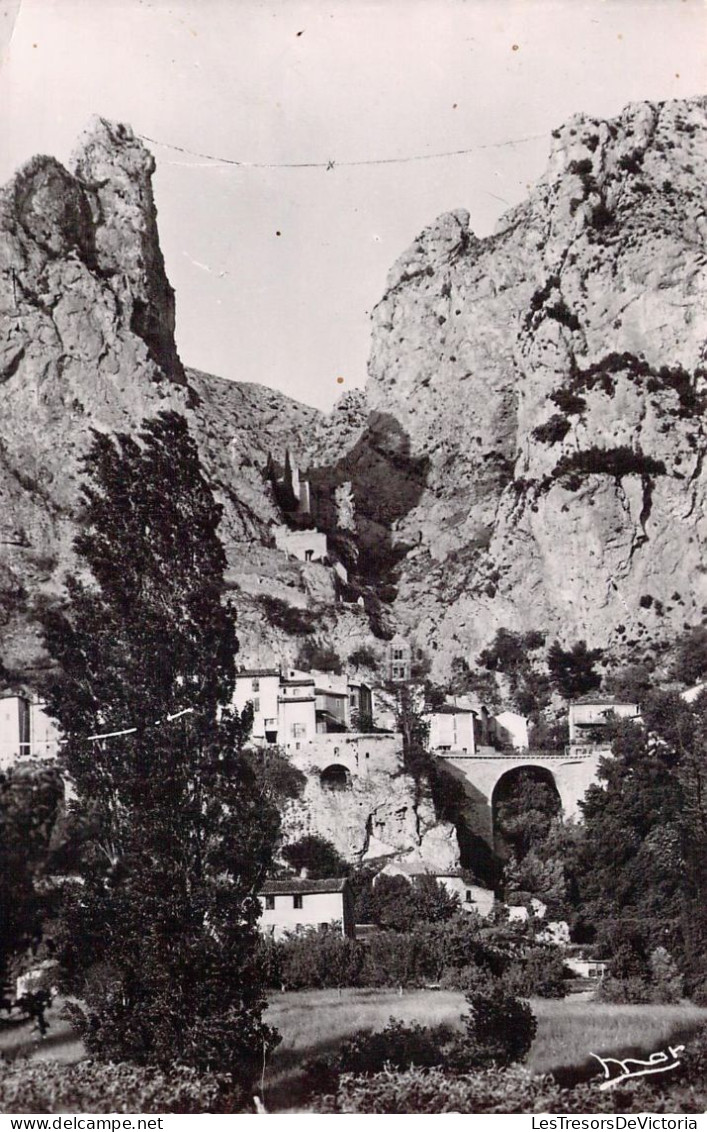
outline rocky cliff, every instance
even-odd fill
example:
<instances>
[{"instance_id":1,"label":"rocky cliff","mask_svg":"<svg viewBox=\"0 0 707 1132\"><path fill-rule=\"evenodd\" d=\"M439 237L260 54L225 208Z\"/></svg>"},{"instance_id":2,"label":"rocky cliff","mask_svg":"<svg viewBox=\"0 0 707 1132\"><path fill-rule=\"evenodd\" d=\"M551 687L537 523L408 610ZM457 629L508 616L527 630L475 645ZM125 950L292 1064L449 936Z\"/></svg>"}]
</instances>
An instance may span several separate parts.
<instances>
[{"instance_id":1,"label":"rocky cliff","mask_svg":"<svg viewBox=\"0 0 707 1132\"><path fill-rule=\"evenodd\" d=\"M360 444L365 411L393 423L418 474L418 496L392 524L392 542L404 551L393 618L433 651L435 672L442 676L454 656L474 656L499 627L545 630L567 643L583 638L618 657L633 655L699 621L706 608L704 418L707 389L707 213L707 98L630 106L614 121L599 121L579 114L554 133L548 171L526 201L502 218L493 237L477 239L465 210L443 215L420 235L393 267L375 313L366 402L351 427L351 445ZM337 411L321 428L317 459L330 459L342 440Z\"/></svg>"},{"instance_id":2,"label":"rocky cliff","mask_svg":"<svg viewBox=\"0 0 707 1132\"><path fill-rule=\"evenodd\" d=\"M292 655L296 645L285 632L267 626L259 594L284 592L295 606L316 607L326 629L335 597L329 572L319 567L301 568L272 547L270 524L281 519L263 475L269 449L299 451L299 437L312 428L320 414L262 387L228 382L182 367L174 342L174 296L163 269L151 183L155 160L129 128L97 119L81 139L68 171L50 156L33 158L0 194L0 384L4 407L0 420L0 658L7 667L23 672L42 661L35 617L38 609L60 591L75 531L79 460L90 442L92 429L136 431L142 419L168 407L188 414L206 466L224 506L222 535L229 551L229 583L244 590L241 602L243 658L251 660L268 638L263 663Z\"/></svg>"}]
</instances>

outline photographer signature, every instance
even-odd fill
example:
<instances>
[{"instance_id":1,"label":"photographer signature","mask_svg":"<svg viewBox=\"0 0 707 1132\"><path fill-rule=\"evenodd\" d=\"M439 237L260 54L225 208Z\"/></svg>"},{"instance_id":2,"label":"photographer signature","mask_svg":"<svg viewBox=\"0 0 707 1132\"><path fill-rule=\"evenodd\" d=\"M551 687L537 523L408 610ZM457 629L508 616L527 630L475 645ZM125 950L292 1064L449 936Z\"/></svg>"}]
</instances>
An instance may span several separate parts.
<instances>
[{"instance_id":1,"label":"photographer signature","mask_svg":"<svg viewBox=\"0 0 707 1132\"><path fill-rule=\"evenodd\" d=\"M678 1054L685 1050L685 1046L679 1045L675 1047L669 1046L667 1051L658 1051L652 1054L647 1060L628 1058L622 1060L609 1057L603 1058L593 1053L589 1054L600 1062L604 1071L605 1079L598 1087L602 1090L606 1090L621 1082L633 1078L658 1073L666 1072L679 1066ZM619 1067L621 1073L617 1076L612 1076L610 1065Z\"/></svg>"}]
</instances>

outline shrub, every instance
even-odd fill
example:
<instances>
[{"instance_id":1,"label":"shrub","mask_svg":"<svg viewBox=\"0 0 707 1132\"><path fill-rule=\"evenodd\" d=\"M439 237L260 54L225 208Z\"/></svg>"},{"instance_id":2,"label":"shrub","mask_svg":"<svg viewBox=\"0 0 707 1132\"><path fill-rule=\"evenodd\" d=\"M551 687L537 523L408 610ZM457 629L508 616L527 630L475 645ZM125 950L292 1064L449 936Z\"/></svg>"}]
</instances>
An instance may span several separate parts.
<instances>
[{"instance_id":1,"label":"shrub","mask_svg":"<svg viewBox=\"0 0 707 1132\"><path fill-rule=\"evenodd\" d=\"M677 965L667 950L662 947L658 947L651 952L649 961L653 991L653 1002L675 1003L679 1001L683 992L683 980Z\"/></svg>"},{"instance_id":2,"label":"shrub","mask_svg":"<svg viewBox=\"0 0 707 1132\"><path fill-rule=\"evenodd\" d=\"M652 989L648 981L636 975L622 978L609 975L604 978L595 996L598 1001L620 1004L647 1004L654 1001Z\"/></svg>"},{"instance_id":3,"label":"shrub","mask_svg":"<svg viewBox=\"0 0 707 1132\"><path fill-rule=\"evenodd\" d=\"M385 1028L378 1032L359 1031L341 1046L337 1060L339 1071L360 1074L370 1074L380 1071L387 1065L395 1069L406 1069L412 1066L431 1067L442 1064L445 1059L445 1051L456 1039L457 1034L447 1025L442 1024L428 1028L415 1023L408 1025L391 1017Z\"/></svg>"},{"instance_id":4,"label":"shrub","mask_svg":"<svg viewBox=\"0 0 707 1132\"><path fill-rule=\"evenodd\" d=\"M292 870L299 872L305 867L309 878L320 879L334 877L346 877L351 869L346 861L338 852L333 843L322 837L309 834L296 841L284 846L280 854Z\"/></svg>"},{"instance_id":5,"label":"shrub","mask_svg":"<svg viewBox=\"0 0 707 1132\"><path fill-rule=\"evenodd\" d=\"M613 449L594 447L563 456L553 470L552 475L553 480L569 475L573 482L569 485L574 489L580 485L582 476L593 474L604 474L613 476L617 479L627 475L637 474L642 476L666 474L665 462L643 454L640 448L634 449L627 446L619 446Z\"/></svg>"},{"instance_id":6,"label":"shrub","mask_svg":"<svg viewBox=\"0 0 707 1132\"><path fill-rule=\"evenodd\" d=\"M317 623L317 619L311 611L291 606L281 599L270 595L262 595L259 600L269 622L273 626L293 635L304 635L313 633Z\"/></svg>"},{"instance_id":7,"label":"shrub","mask_svg":"<svg viewBox=\"0 0 707 1132\"><path fill-rule=\"evenodd\" d=\"M562 441L571 427L571 423L565 415L558 413L552 415L548 420L534 429L532 433L532 437L542 443L546 443L551 445Z\"/></svg>"},{"instance_id":8,"label":"shrub","mask_svg":"<svg viewBox=\"0 0 707 1132\"><path fill-rule=\"evenodd\" d=\"M308 930L292 935L273 945L276 954L270 961L268 972L275 985L280 984L291 990L318 988L336 988L358 985L366 951L361 943L341 936L340 932L327 927Z\"/></svg>"},{"instance_id":9,"label":"shrub","mask_svg":"<svg viewBox=\"0 0 707 1132\"><path fill-rule=\"evenodd\" d=\"M300 646L295 663L296 667L308 671L314 670L338 674L342 673L342 661L332 646L315 643L313 640L307 640Z\"/></svg>"},{"instance_id":10,"label":"shrub","mask_svg":"<svg viewBox=\"0 0 707 1132\"><path fill-rule=\"evenodd\" d=\"M179 1065L162 1070L123 1063L102 1064L88 1060L72 1065L43 1062L16 1061L4 1067L0 1082L0 1111L18 1113L45 1113L58 1112L87 1113L231 1113L247 1111L249 1098L228 1076L201 1072Z\"/></svg>"},{"instance_id":11,"label":"shrub","mask_svg":"<svg viewBox=\"0 0 707 1132\"><path fill-rule=\"evenodd\" d=\"M707 626L697 626L686 631L677 642L675 662L673 668L673 676L687 685L697 683L707 672Z\"/></svg>"},{"instance_id":12,"label":"shrub","mask_svg":"<svg viewBox=\"0 0 707 1132\"><path fill-rule=\"evenodd\" d=\"M365 668L376 670L378 663L378 657L375 651L372 647L365 645L361 645L350 654L348 658L348 663L356 669Z\"/></svg>"},{"instance_id":13,"label":"shrub","mask_svg":"<svg viewBox=\"0 0 707 1132\"><path fill-rule=\"evenodd\" d=\"M563 413L572 415L581 413L586 407L586 400L571 390L565 388L561 388L550 394L550 399Z\"/></svg>"},{"instance_id":14,"label":"shrub","mask_svg":"<svg viewBox=\"0 0 707 1132\"><path fill-rule=\"evenodd\" d=\"M512 962L503 977L504 984L510 992L524 998L532 996L554 999L564 998L566 985L563 960L559 950L553 947L537 947L528 949L524 956Z\"/></svg>"},{"instance_id":15,"label":"shrub","mask_svg":"<svg viewBox=\"0 0 707 1132\"><path fill-rule=\"evenodd\" d=\"M322 1097L315 1106L316 1112L381 1114L502 1113L556 1113L561 1114L675 1112L696 1113L704 1111L707 1101L707 1093L699 1080L694 1088L687 1084L667 1083L657 1092L645 1081L634 1080L604 1092L598 1090L594 1081L570 1089L562 1089L551 1076L533 1076L528 1070L516 1066L503 1070L492 1068L453 1077L439 1068L423 1069L417 1068L398 1073L390 1071L367 1077L343 1075L336 1096Z\"/></svg>"},{"instance_id":16,"label":"shrub","mask_svg":"<svg viewBox=\"0 0 707 1132\"><path fill-rule=\"evenodd\" d=\"M462 1017L466 1027L465 1058L469 1062L484 1065L493 1063L504 1066L523 1059L529 1051L537 1029L537 1022L529 1004L520 1000L497 981L486 991L471 991L466 998L470 1013Z\"/></svg>"}]
</instances>

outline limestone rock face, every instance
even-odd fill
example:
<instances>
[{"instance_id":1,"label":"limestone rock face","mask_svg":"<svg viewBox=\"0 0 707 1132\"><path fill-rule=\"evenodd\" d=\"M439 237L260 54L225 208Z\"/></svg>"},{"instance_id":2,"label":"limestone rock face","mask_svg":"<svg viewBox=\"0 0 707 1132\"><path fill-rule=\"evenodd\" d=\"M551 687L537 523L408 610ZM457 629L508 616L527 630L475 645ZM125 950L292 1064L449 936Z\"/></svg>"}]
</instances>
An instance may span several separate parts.
<instances>
[{"instance_id":1,"label":"limestone rock face","mask_svg":"<svg viewBox=\"0 0 707 1132\"><path fill-rule=\"evenodd\" d=\"M51 157L34 157L0 193L0 393L3 399L0 432L0 657L7 666L24 670L42 658L34 616L42 602L58 592L71 561L71 545L76 528L80 457L90 443L92 430L137 432L143 419L169 407L187 414L205 465L225 509L221 533L232 565L230 579L234 587L257 571L265 592L278 576L308 604L314 595L333 603L333 589L324 570L302 572L269 547L269 524L281 520L262 475L269 449L289 447L297 454L298 432L312 432L321 414L264 388L227 382L182 367L174 342L174 295L163 268L151 183L155 160L129 128L97 119L81 139L70 172ZM243 599L243 638L254 652L265 636L286 660L293 644L284 634L267 633L258 604Z\"/></svg>"},{"instance_id":2,"label":"limestone rock face","mask_svg":"<svg viewBox=\"0 0 707 1132\"><path fill-rule=\"evenodd\" d=\"M428 789L418 790L411 776L380 771L367 777L353 777L350 789L336 793L321 786L318 775L309 770L302 798L288 803L283 816L283 841L292 842L310 834L315 834L332 842L342 856L355 863L383 863L387 860L408 860L420 865L421 870L439 873L452 873L460 867L459 849L454 825L437 821Z\"/></svg>"},{"instance_id":3,"label":"limestone rock face","mask_svg":"<svg viewBox=\"0 0 707 1132\"><path fill-rule=\"evenodd\" d=\"M544 629L568 643L583 638L618 655L670 636L700 619L707 601L705 578L705 433L707 321L707 98L680 102L632 105L612 122L577 115L555 133L547 173L525 202L506 215L491 238L475 239L464 210L442 216L413 243L389 273L386 293L374 312L367 401L369 412L394 422L407 440L408 458L424 469L424 485L414 505L393 524L393 540L408 550L402 564L393 617L433 654L435 675L443 676L453 656L474 656L499 627Z\"/></svg>"}]
</instances>

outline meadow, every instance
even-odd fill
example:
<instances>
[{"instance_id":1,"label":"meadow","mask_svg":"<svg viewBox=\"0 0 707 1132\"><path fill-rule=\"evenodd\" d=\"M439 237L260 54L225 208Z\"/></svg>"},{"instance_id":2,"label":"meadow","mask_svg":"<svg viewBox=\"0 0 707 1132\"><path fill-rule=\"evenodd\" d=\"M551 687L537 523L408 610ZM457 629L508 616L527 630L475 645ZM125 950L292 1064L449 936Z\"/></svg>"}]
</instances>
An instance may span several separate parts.
<instances>
[{"instance_id":1,"label":"meadow","mask_svg":"<svg viewBox=\"0 0 707 1132\"><path fill-rule=\"evenodd\" d=\"M332 1054L343 1040L359 1029L377 1030L383 1028L391 1016L409 1023L458 1025L466 1006L463 993L439 990L410 990L401 995L396 990L346 989L340 993L335 990L313 990L273 995L265 1018L280 1031L283 1039L266 1066L263 1081L266 1104L270 1112L297 1108L301 1098L302 1067L308 1059ZM538 1022L538 1031L528 1059L528 1067L535 1073L553 1072L562 1084L570 1085L600 1075L598 1064L589 1054L642 1056L680 1042L689 1048L690 1035L707 1023L707 1010L691 1004L636 1006L595 1003L578 994L562 1000L530 1000ZM70 1063L84 1056L81 1043L61 1016L60 1002L49 1011L50 1028L45 1038L40 1038L25 1024L0 1030L0 1055L11 1060L16 1057Z\"/></svg>"},{"instance_id":2,"label":"meadow","mask_svg":"<svg viewBox=\"0 0 707 1132\"><path fill-rule=\"evenodd\" d=\"M396 991L349 989L339 993L335 990L316 990L282 994L272 998L266 1019L280 1030L283 1040L272 1056L264 1077L266 1102L275 1112L298 1100L301 1066L307 1059L332 1053L347 1036L360 1029L381 1030L392 1016L409 1023L458 1025L467 1005L461 992L434 990L410 990L401 995ZM560 1000L532 999L531 1004L539 1026L528 1060L528 1067L537 1074L553 1071L561 1083L569 1085L602 1074L599 1065L589 1054L638 1056L660 1050L672 1042L688 1045L691 1033L707 1023L707 1010L690 1004L636 1006L593 1003L583 993Z\"/></svg>"}]
</instances>

